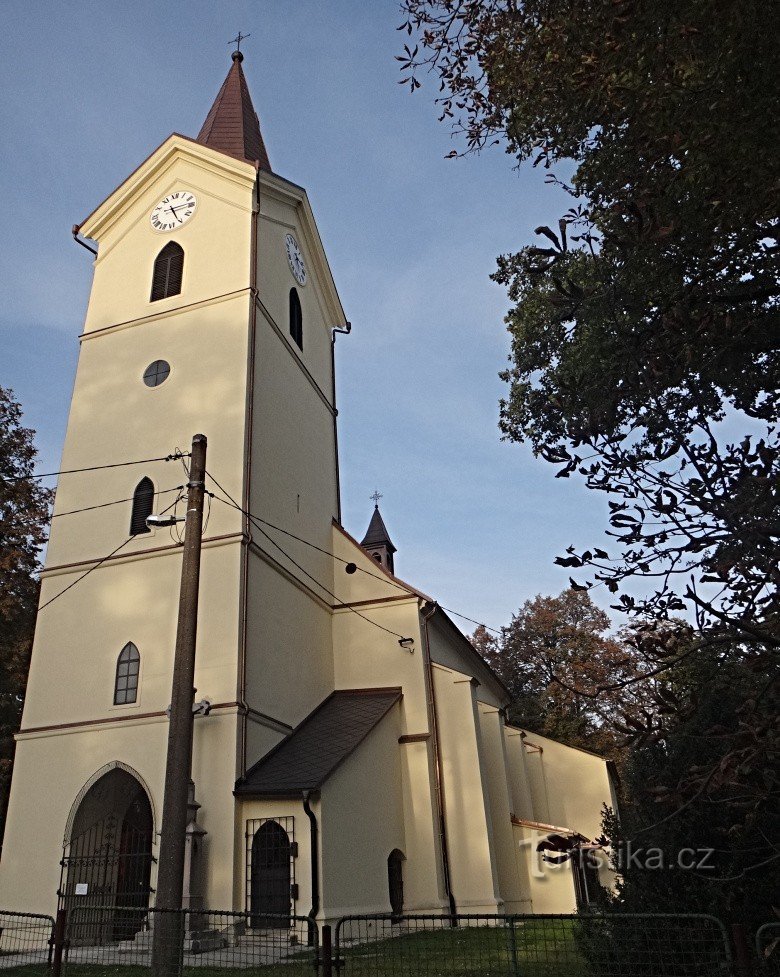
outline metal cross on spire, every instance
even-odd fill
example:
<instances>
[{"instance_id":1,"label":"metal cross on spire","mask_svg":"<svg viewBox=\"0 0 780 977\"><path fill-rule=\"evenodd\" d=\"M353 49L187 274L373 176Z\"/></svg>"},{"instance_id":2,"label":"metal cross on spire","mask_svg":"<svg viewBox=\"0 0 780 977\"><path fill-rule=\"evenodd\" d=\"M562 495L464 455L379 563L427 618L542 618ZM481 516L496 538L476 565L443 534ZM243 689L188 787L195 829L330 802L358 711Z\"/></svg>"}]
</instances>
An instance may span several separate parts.
<instances>
[{"instance_id":1,"label":"metal cross on spire","mask_svg":"<svg viewBox=\"0 0 780 977\"><path fill-rule=\"evenodd\" d=\"M379 490L375 490L374 494L370 498L375 502L375 506L378 507L378 501L384 496L377 491Z\"/></svg>"},{"instance_id":2,"label":"metal cross on spire","mask_svg":"<svg viewBox=\"0 0 780 977\"><path fill-rule=\"evenodd\" d=\"M227 43L231 44L235 43L237 45L236 50L237 53L240 53L240 47L241 41L251 36L251 33L243 34L239 30L237 37Z\"/></svg>"}]
</instances>

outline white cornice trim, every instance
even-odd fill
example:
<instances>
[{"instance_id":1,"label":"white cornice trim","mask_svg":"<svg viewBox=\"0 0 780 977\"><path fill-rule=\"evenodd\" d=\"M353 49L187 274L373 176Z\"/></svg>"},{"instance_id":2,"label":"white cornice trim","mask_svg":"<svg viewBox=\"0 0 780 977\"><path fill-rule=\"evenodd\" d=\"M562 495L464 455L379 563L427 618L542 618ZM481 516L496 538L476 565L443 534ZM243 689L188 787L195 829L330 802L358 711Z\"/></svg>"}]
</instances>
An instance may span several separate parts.
<instances>
[{"instance_id":1,"label":"white cornice trim","mask_svg":"<svg viewBox=\"0 0 780 977\"><path fill-rule=\"evenodd\" d=\"M148 183L179 159L186 159L213 173L217 173L241 186L253 188L256 178L256 169L251 163L228 156L174 133L155 150L101 204L78 225L79 231L86 238L97 240L111 228L123 211L137 199L138 195L145 190Z\"/></svg>"}]
</instances>

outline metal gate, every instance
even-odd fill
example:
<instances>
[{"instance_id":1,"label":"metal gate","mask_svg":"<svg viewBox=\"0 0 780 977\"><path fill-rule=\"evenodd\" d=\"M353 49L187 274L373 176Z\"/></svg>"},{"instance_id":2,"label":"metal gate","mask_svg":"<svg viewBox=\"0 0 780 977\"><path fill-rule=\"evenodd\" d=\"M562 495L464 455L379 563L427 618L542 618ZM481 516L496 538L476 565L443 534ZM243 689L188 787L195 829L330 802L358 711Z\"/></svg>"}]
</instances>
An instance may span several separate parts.
<instances>
[{"instance_id":1,"label":"metal gate","mask_svg":"<svg viewBox=\"0 0 780 977\"><path fill-rule=\"evenodd\" d=\"M127 817L121 822L112 814L94 824L64 846L59 891L59 907L68 911L79 910L78 917L87 920L89 908L102 907L100 933L91 926L84 928L84 933L71 934L78 942L132 939L142 927L152 892L150 881L153 858L151 832L137 826ZM105 907L116 907L112 914L106 914Z\"/></svg>"}]
</instances>

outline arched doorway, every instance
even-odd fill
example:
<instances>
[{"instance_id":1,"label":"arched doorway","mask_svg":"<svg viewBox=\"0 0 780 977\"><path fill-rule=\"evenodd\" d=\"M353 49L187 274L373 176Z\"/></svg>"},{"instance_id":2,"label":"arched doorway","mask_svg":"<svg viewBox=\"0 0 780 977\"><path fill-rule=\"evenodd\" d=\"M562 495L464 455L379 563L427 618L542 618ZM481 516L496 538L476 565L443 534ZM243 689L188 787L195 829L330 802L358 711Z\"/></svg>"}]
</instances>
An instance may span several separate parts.
<instances>
[{"instance_id":1,"label":"arched doorway","mask_svg":"<svg viewBox=\"0 0 780 977\"><path fill-rule=\"evenodd\" d=\"M389 895L392 917L400 917L403 913L403 862L406 858L400 850L394 849L388 857L388 877Z\"/></svg>"},{"instance_id":2,"label":"arched doorway","mask_svg":"<svg viewBox=\"0 0 780 977\"><path fill-rule=\"evenodd\" d=\"M287 833L277 821L269 820L262 823L253 837L251 853L251 883L250 898L251 924L253 928L287 928L289 921L279 917L289 916L291 909L290 841Z\"/></svg>"},{"instance_id":3,"label":"arched doorway","mask_svg":"<svg viewBox=\"0 0 780 977\"><path fill-rule=\"evenodd\" d=\"M149 903L152 857L153 819L150 801L142 784L126 770L116 767L103 775L85 791L74 814L69 838L64 847L62 864L61 905L71 913L72 925L79 942L131 939L140 928Z\"/></svg>"}]
</instances>

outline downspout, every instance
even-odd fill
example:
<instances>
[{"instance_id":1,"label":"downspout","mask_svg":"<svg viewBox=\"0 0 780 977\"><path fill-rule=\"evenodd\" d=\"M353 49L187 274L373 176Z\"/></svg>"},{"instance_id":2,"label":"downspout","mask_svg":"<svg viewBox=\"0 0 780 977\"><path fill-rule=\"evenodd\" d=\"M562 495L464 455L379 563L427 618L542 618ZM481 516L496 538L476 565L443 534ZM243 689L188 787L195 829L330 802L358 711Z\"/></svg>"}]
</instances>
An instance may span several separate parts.
<instances>
[{"instance_id":1,"label":"downspout","mask_svg":"<svg viewBox=\"0 0 780 977\"><path fill-rule=\"evenodd\" d=\"M93 255L97 256L98 251L79 238L79 233L80 225L74 224L72 227L72 233L74 241L81 246L92 253Z\"/></svg>"},{"instance_id":2,"label":"downspout","mask_svg":"<svg viewBox=\"0 0 780 977\"><path fill-rule=\"evenodd\" d=\"M257 308L257 272L259 215L260 201L259 166L256 161L256 199L253 203L250 234L250 275L249 288L250 296L249 331L247 355L247 389L246 428L244 450L244 472L241 500L246 513L250 508L250 489L252 449ZM249 706L246 700L246 660L248 621L248 587L249 543L251 539L251 526L248 516L242 514L242 546L240 576L240 583L242 599L238 673L237 703L241 717L239 754L240 758L240 776L244 776L247 769L247 751Z\"/></svg>"},{"instance_id":3,"label":"downspout","mask_svg":"<svg viewBox=\"0 0 780 977\"><path fill-rule=\"evenodd\" d=\"M341 525L341 515L340 472L339 459L337 422L338 412L336 406L335 350L336 334L349 335L352 327L351 322L347 321L344 328L334 326L331 331L331 366L332 388L332 399L331 404L333 411L334 443L337 501L337 517L339 525Z\"/></svg>"},{"instance_id":4,"label":"downspout","mask_svg":"<svg viewBox=\"0 0 780 977\"><path fill-rule=\"evenodd\" d=\"M317 916L320 910L319 885L319 859L318 826L316 817L309 804L310 791L306 790L302 792L303 802L303 809L310 821L311 874L312 904L308 916L312 924L309 928L309 943L313 942Z\"/></svg>"},{"instance_id":5,"label":"downspout","mask_svg":"<svg viewBox=\"0 0 780 977\"><path fill-rule=\"evenodd\" d=\"M446 812L440 743L432 663L430 651L428 623L437 610L436 602L426 605L431 609L427 614L424 608L422 614L423 626L423 654L427 692L428 719L431 733L434 757L434 771L439 827L439 837L445 889L449 904L450 914L454 917L457 911L456 903L452 888L446 822Z\"/></svg>"}]
</instances>

